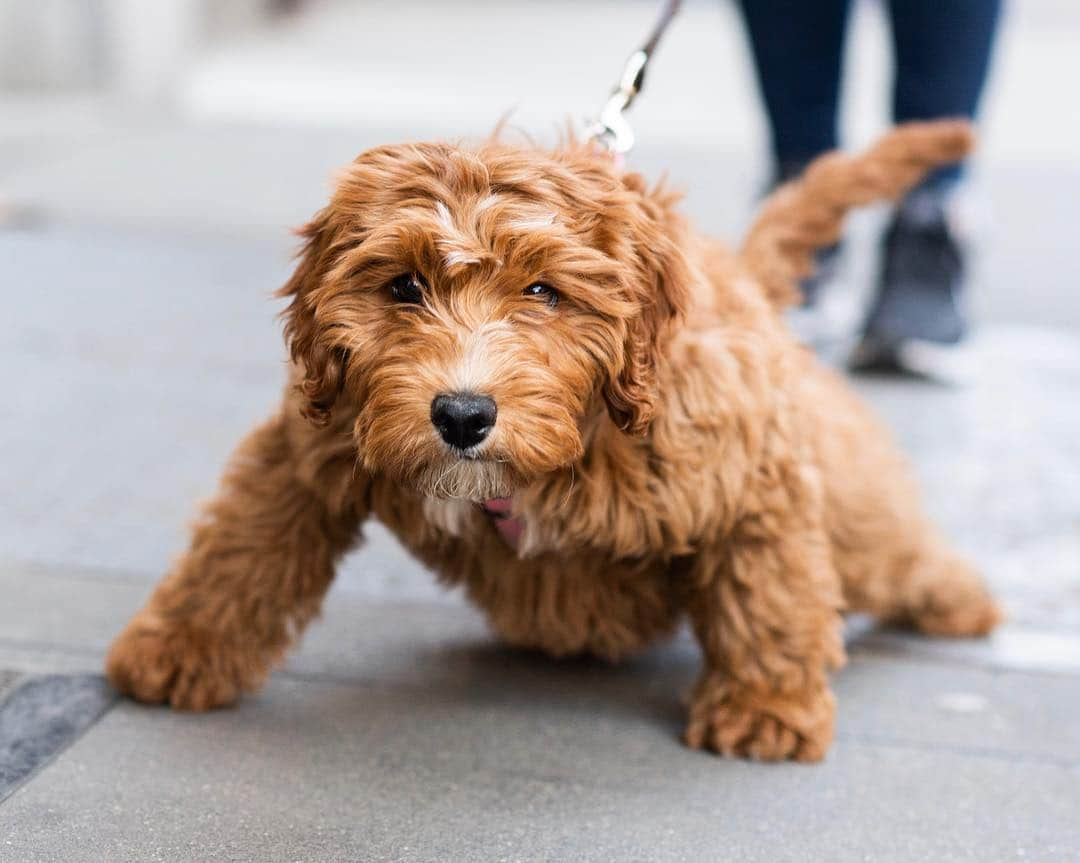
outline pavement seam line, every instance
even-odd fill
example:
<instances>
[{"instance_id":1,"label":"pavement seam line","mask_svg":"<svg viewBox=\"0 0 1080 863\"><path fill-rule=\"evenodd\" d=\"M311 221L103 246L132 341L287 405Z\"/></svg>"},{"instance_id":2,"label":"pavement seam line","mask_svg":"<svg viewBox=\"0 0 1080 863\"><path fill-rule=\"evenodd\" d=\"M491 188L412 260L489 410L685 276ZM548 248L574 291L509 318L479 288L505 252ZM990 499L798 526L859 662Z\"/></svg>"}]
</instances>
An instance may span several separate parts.
<instances>
[{"instance_id":1,"label":"pavement seam line","mask_svg":"<svg viewBox=\"0 0 1080 863\"><path fill-rule=\"evenodd\" d=\"M1033 752L1021 752L1014 750L997 750L989 747L960 745L944 742L922 741L900 738L883 737L870 734L856 734L840 732L836 736L837 742L873 747L928 752L944 752L954 755L1013 764L1025 764L1056 767L1068 770L1080 769L1080 758Z\"/></svg>"},{"instance_id":2,"label":"pavement seam line","mask_svg":"<svg viewBox=\"0 0 1080 863\"><path fill-rule=\"evenodd\" d=\"M99 721L116 704L117 696L99 675L29 675L11 692L0 706L0 806Z\"/></svg>"}]
</instances>

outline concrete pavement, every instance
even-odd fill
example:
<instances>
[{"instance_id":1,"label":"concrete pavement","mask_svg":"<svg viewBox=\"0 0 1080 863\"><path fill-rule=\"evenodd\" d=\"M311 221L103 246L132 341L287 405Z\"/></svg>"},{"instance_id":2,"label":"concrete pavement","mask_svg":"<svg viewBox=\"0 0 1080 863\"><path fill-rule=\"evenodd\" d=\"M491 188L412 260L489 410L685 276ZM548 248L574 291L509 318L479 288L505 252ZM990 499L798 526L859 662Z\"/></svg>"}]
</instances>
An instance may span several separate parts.
<instances>
[{"instance_id":1,"label":"concrete pavement","mask_svg":"<svg viewBox=\"0 0 1080 863\"><path fill-rule=\"evenodd\" d=\"M198 717L122 703L0 808L5 859L24 861L207 860L429 861L608 860L913 861L1068 860L1080 846L1076 677L1005 672L859 653L836 681L841 706L837 746L825 764L815 767L727 762L682 748L680 697L697 667L692 647L684 641L619 669L588 663L554 663L494 648L466 610L417 602L379 607L337 596L303 653L260 694L236 709Z\"/></svg>"}]
</instances>

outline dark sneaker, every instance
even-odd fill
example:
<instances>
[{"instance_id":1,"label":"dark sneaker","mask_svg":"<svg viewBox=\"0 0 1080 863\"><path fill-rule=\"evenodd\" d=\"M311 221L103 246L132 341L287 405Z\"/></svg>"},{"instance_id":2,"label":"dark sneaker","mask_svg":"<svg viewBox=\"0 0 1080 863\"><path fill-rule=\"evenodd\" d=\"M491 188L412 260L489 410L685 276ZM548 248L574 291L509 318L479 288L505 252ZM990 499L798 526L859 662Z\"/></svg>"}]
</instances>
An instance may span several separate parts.
<instances>
[{"instance_id":1,"label":"dark sneaker","mask_svg":"<svg viewBox=\"0 0 1080 863\"><path fill-rule=\"evenodd\" d=\"M851 359L851 367L855 370L913 374L950 381L963 375L963 357L960 348L968 331L960 300L964 277L964 254L961 244L949 226L943 195L932 190L916 190L901 203L883 241L881 274L877 294L864 324L861 339Z\"/></svg>"}]
</instances>

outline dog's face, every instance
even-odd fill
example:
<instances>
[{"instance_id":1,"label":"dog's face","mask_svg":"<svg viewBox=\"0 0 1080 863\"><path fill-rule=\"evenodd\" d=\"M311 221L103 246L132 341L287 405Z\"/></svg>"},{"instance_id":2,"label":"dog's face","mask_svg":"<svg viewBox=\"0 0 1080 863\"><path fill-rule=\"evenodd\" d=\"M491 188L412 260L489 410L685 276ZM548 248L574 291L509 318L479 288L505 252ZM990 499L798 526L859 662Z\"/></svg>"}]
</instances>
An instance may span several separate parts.
<instances>
[{"instance_id":1,"label":"dog's face","mask_svg":"<svg viewBox=\"0 0 1080 863\"><path fill-rule=\"evenodd\" d=\"M445 145L409 145L369 150L346 170L330 203L304 230L307 242L298 270L282 292L293 297L286 314L286 334L295 360L304 368L303 410L315 422L326 422L336 402L355 405L354 437L364 469L393 478L428 495L476 500L504 496L542 475L570 465L583 454L583 429L606 411L626 432L643 434L651 418L655 360L672 321L684 311L689 287L675 220L663 195L650 195L637 175L621 175L605 158L577 148L546 155L496 144L469 151Z\"/></svg>"}]
</instances>

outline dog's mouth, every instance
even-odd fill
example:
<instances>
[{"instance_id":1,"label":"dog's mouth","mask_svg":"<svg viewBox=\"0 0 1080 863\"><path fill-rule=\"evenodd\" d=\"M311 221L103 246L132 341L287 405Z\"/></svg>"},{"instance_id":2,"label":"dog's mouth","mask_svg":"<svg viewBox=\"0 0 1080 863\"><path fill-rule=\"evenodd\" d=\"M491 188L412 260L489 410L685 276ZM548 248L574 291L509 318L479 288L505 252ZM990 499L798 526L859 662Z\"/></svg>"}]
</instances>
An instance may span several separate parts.
<instances>
[{"instance_id":1,"label":"dog's mouth","mask_svg":"<svg viewBox=\"0 0 1080 863\"><path fill-rule=\"evenodd\" d=\"M481 462L497 462L497 459L493 458L491 454L484 451L482 447L477 446L463 449L454 447L450 449L450 455L464 461Z\"/></svg>"},{"instance_id":2,"label":"dog's mouth","mask_svg":"<svg viewBox=\"0 0 1080 863\"><path fill-rule=\"evenodd\" d=\"M521 483L521 479L510 465L496 458L490 452L476 451L462 451L455 453L447 453L447 457L439 463L423 469L416 478L417 489L426 496L441 499L458 499L476 502L510 496Z\"/></svg>"}]
</instances>

